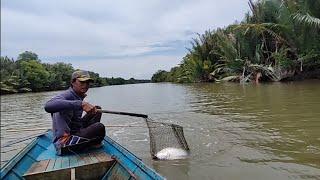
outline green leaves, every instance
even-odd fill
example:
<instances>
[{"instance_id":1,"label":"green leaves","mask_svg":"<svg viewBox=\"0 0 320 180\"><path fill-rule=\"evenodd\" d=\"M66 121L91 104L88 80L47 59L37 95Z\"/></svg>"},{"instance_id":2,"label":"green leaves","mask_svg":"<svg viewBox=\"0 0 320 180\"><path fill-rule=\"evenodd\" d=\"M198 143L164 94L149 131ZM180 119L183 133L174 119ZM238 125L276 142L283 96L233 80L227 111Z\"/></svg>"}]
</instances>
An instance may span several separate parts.
<instances>
[{"instance_id":1,"label":"green leaves","mask_svg":"<svg viewBox=\"0 0 320 180\"><path fill-rule=\"evenodd\" d=\"M28 88L32 89L34 91L38 91L47 87L49 82L48 79L50 75L49 73L42 64L35 60L31 60L29 61L22 61L20 64L21 69L21 73L20 75L21 79L25 78L30 84L29 83Z\"/></svg>"},{"instance_id":2,"label":"green leaves","mask_svg":"<svg viewBox=\"0 0 320 180\"><path fill-rule=\"evenodd\" d=\"M70 79L74 69L71 64L68 64L60 62L52 64L41 63L40 59L38 59L38 55L32 52L26 51L20 54L17 61L15 61L6 57L1 57L1 63L0 61L1 71L1 79L0 83L1 93L2 94L21 92L39 91L50 90L59 90L68 88L70 84ZM107 85L106 79L99 77L99 74L92 72L90 74L95 81L93 86L98 86Z\"/></svg>"},{"instance_id":3,"label":"green leaves","mask_svg":"<svg viewBox=\"0 0 320 180\"><path fill-rule=\"evenodd\" d=\"M168 77L166 76L168 76L168 72L163 70L160 70L158 71L152 76L151 81L154 82L166 82Z\"/></svg>"},{"instance_id":4,"label":"green leaves","mask_svg":"<svg viewBox=\"0 0 320 180\"><path fill-rule=\"evenodd\" d=\"M164 78L164 81L183 82L193 82L217 80L227 76L238 76L250 78L256 74L261 72L264 80L278 81L293 76L296 71L316 70L320 68L320 1L308 0L249 0L249 5L251 12L247 13L244 20L239 24L234 24L222 29L207 31L203 34L198 34L197 38L192 38L191 47L179 66L173 70L165 73L168 78Z\"/></svg>"},{"instance_id":5,"label":"green leaves","mask_svg":"<svg viewBox=\"0 0 320 180\"><path fill-rule=\"evenodd\" d=\"M39 58L38 60L38 56L37 54L30 51L26 51L24 52L20 54L19 53L18 60L19 61L29 61L34 60L38 62L40 62Z\"/></svg>"},{"instance_id":6,"label":"green leaves","mask_svg":"<svg viewBox=\"0 0 320 180\"><path fill-rule=\"evenodd\" d=\"M320 19L310 15L310 14L306 13L308 14L297 13L293 15L293 19L298 23L308 26L310 26L312 28L316 29L320 29Z\"/></svg>"}]
</instances>

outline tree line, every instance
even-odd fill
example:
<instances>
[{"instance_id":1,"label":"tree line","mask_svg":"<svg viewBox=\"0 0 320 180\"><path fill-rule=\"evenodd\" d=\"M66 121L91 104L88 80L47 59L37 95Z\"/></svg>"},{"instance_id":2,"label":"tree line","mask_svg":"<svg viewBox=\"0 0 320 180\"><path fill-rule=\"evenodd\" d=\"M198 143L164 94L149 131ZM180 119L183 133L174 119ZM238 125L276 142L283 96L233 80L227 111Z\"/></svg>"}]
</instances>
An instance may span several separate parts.
<instances>
[{"instance_id":1,"label":"tree line","mask_svg":"<svg viewBox=\"0 0 320 180\"><path fill-rule=\"evenodd\" d=\"M192 39L191 46L179 65L173 68L169 71L159 70L152 77L152 82L176 82L180 83L195 82L238 81L236 82L261 81L275 81L290 80L298 78L320 78L320 0L259 0L255 1L249 0L250 11L245 14L244 20L235 23L226 27L207 31L203 34L198 34L197 38Z\"/></svg>"},{"instance_id":2,"label":"tree line","mask_svg":"<svg viewBox=\"0 0 320 180\"><path fill-rule=\"evenodd\" d=\"M5 94L23 92L33 92L46 91L67 89L70 85L70 81L71 75L75 70L72 65L67 63L59 62L52 64L46 63L42 63L37 54L29 51L25 51L18 56L17 60L10 58L1 56L0 63L1 68L0 77L1 77L0 82L1 94ZM91 87L97 87L109 85L133 84L136 83L144 83L151 82L148 80L137 80L133 78L126 80L120 77L114 78L100 77L98 73L93 72L89 71L90 76L95 80L91 85Z\"/></svg>"}]
</instances>

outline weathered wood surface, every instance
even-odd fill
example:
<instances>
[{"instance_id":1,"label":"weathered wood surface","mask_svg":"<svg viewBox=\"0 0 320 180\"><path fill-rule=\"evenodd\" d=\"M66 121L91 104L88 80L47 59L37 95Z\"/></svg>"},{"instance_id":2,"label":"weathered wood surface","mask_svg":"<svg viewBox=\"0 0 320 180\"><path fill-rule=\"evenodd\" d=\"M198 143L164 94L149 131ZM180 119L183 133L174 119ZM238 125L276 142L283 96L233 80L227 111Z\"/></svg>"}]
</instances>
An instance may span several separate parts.
<instances>
[{"instance_id":1,"label":"weathered wood surface","mask_svg":"<svg viewBox=\"0 0 320 180\"><path fill-rule=\"evenodd\" d=\"M30 169L25 173L23 177L28 180L29 179L44 179L48 180L55 179L69 179L73 178L78 179L94 179L101 178L107 171L116 161L104 152L94 152L86 154L59 157L55 159L43 160L36 163L32 165Z\"/></svg>"},{"instance_id":2,"label":"weathered wood surface","mask_svg":"<svg viewBox=\"0 0 320 180\"><path fill-rule=\"evenodd\" d=\"M50 160L42 160L44 161L39 161L39 162L34 164L29 170L31 172L41 172L46 171L47 168Z\"/></svg>"}]
</instances>

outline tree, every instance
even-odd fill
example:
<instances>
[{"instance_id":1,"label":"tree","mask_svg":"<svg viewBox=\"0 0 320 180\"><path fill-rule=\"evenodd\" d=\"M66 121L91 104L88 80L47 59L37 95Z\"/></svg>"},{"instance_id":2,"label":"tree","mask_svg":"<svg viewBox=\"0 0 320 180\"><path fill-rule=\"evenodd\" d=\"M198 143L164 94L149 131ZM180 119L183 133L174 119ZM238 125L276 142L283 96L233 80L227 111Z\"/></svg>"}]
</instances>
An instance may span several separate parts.
<instances>
[{"instance_id":1,"label":"tree","mask_svg":"<svg viewBox=\"0 0 320 180\"><path fill-rule=\"evenodd\" d=\"M163 70L160 70L154 74L151 79L152 82L163 82L167 81L168 72Z\"/></svg>"},{"instance_id":2,"label":"tree","mask_svg":"<svg viewBox=\"0 0 320 180\"><path fill-rule=\"evenodd\" d=\"M39 62L41 61L38 59L38 55L37 54L30 51L26 51L20 54L19 55L17 60L20 61L26 61L35 60Z\"/></svg>"},{"instance_id":3,"label":"tree","mask_svg":"<svg viewBox=\"0 0 320 180\"><path fill-rule=\"evenodd\" d=\"M21 69L20 70L20 79L25 79L30 83L27 87L32 89L32 91L39 91L43 90L48 89L49 82L49 78L50 74L45 68L42 64L35 60L32 60L28 61L22 61L20 64Z\"/></svg>"},{"instance_id":4,"label":"tree","mask_svg":"<svg viewBox=\"0 0 320 180\"><path fill-rule=\"evenodd\" d=\"M53 90L64 89L68 87L70 83L71 76L74 70L74 69L71 64L61 63L63 62L57 62L59 63L51 64L44 64L44 65L46 69L50 74L49 79L50 85L49 83L49 88Z\"/></svg>"}]
</instances>

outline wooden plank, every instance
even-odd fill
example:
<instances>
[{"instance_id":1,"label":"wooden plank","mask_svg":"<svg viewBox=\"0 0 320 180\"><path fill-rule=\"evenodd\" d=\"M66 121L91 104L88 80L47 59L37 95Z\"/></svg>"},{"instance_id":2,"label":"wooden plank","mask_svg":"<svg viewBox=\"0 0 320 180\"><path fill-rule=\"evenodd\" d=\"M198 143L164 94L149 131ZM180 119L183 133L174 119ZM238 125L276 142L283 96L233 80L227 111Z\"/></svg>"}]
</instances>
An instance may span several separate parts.
<instances>
[{"instance_id":1,"label":"wooden plank","mask_svg":"<svg viewBox=\"0 0 320 180\"><path fill-rule=\"evenodd\" d=\"M69 160L69 156L65 157L62 157L62 159L61 168L66 169L64 168L69 168L69 163L70 165Z\"/></svg>"},{"instance_id":2,"label":"wooden plank","mask_svg":"<svg viewBox=\"0 0 320 180\"><path fill-rule=\"evenodd\" d=\"M102 162L90 164L85 165L81 166L75 168L76 179L101 179L103 176L108 170L112 165L115 162L108 161L110 162Z\"/></svg>"},{"instance_id":3,"label":"wooden plank","mask_svg":"<svg viewBox=\"0 0 320 180\"><path fill-rule=\"evenodd\" d=\"M92 161L89 155L87 154L81 154L80 157L80 159L84 161L86 165L87 164L92 164Z\"/></svg>"},{"instance_id":4,"label":"wooden plank","mask_svg":"<svg viewBox=\"0 0 320 180\"><path fill-rule=\"evenodd\" d=\"M56 159L50 159L47 167L46 171L52 171L53 170Z\"/></svg>"},{"instance_id":5,"label":"wooden plank","mask_svg":"<svg viewBox=\"0 0 320 180\"><path fill-rule=\"evenodd\" d=\"M70 179L71 177L70 169L60 169L58 170L47 172L35 174L25 175L23 176L25 180L53 180L62 179L60 180Z\"/></svg>"},{"instance_id":6,"label":"wooden plank","mask_svg":"<svg viewBox=\"0 0 320 180\"><path fill-rule=\"evenodd\" d=\"M76 178L75 173L75 169L73 167L71 170L71 176L70 180L76 180L76 179L75 176Z\"/></svg>"},{"instance_id":7,"label":"wooden plank","mask_svg":"<svg viewBox=\"0 0 320 180\"><path fill-rule=\"evenodd\" d=\"M87 179L85 178L94 179L101 179L101 178L106 171L112 166L115 161L114 159L113 159L104 152L90 152L92 153L85 154L81 154L81 155L77 157L78 162L78 166L76 167L75 168L75 173L76 179ZM79 165L79 160L81 163L81 165Z\"/></svg>"},{"instance_id":8,"label":"wooden plank","mask_svg":"<svg viewBox=\"0 0 320 180\"><path fill-rule=\"evenodd\" d=\"M81 156L77 155L75 158L77 159L78 165L79 166L85 165L85 161L84 160Z\"/></svg>"},{"instance_id":9,"label":"wooden plank","mask_svg":"<svg viewBox=\"0 0 320 180\"><path fill-rule=\"evenodd\" d=\"M76 155L72 155L74 156L70 156L69 159L70 167L74 167L78 166L78 159Z\"/></svg>"},{"instance_id":10,"label":"wooden plank","mask_svg":"<svg viewBox=\"0 0 320 180\"><path fill-rule=\"evenodd\" d=\"M82 154L81 156L77 156L59 157L55 159L47 160L47 165L43 172L37 171L37 173L24 175L24 178L28 180L40 180L44 179L48 180L61 179L69 179L73 177L75 179L100 179L116 161L106 154L104 153L90 153L88 154ZM69 159L69 165L71 165L70 161L74 163L76 161L78 165L72 168L62 168L63 164L66 160L64 159ZM79 166L79 158L84 164ZM40 162L43 164L45 162ZM41 165L44 166L46 165Z\"/></svg>"},{"instance_id":11,"label":"wooden plank","mask_svg":"<svg viewBox=\"0 0 320 180\"><path fill-rule=\"evenodd\" d=\"M88 153L88 155L91 159L91 163L96 163L100 162L95 156L93 153Z\"/></svg>"},{"instance_id":12,"label":"wooden plank","mask_svg":"<svg viewBox=\"0 0 320 180\"><path fill-rule=\"evenodd\" d=\"M122 166L118 163L116 163L108 172L108 174L105 174L104 179L130 179L132 177L128 171Z\"/></svg>"},{"instance_id":13,"label":"wooden plank","mask_svg":"<svg viewBox=\"0 0 320 180\"><path fill-rule=\"evenodd\" d=\"M58 157L55 162L53 170L61 169L62 165L62 158L60 157Z\"/></svg>"},{"instance_id":14,"label":"wooden plank","mask_svg":"<svg viewBox=\"0 0 320 180\"><path fill-rule=\"evenodd\" d=\"M100 152L102 151L98 152L93 152L92 155L94 155L100 162L103 161L100 157L100 155L101 155L105 152Z\"/></svg>"},{"instance_id":15,"label":"wooden plank","mask_svg":"<svg viewBox=\"0 0 320 180\"><path fill-rule=\"evenodd\" d=\"M112 157L110 156L104 152L96 152L98 153L94 153L95 157L101 162L109 161L113 161L115 159L110 158Z\"/></svg>"},{"instance_id":16,"label":"wooden plank","mask_svg":"<svg viewBox=\"0 0 320 180\"><path fill-rule=\"evenodd\" d=\"M38 162L37 162L33 164L26 174L34 174L38 173L45 172L49 162L49 160L43 160Z\"/></svg>"}]
</instances>

